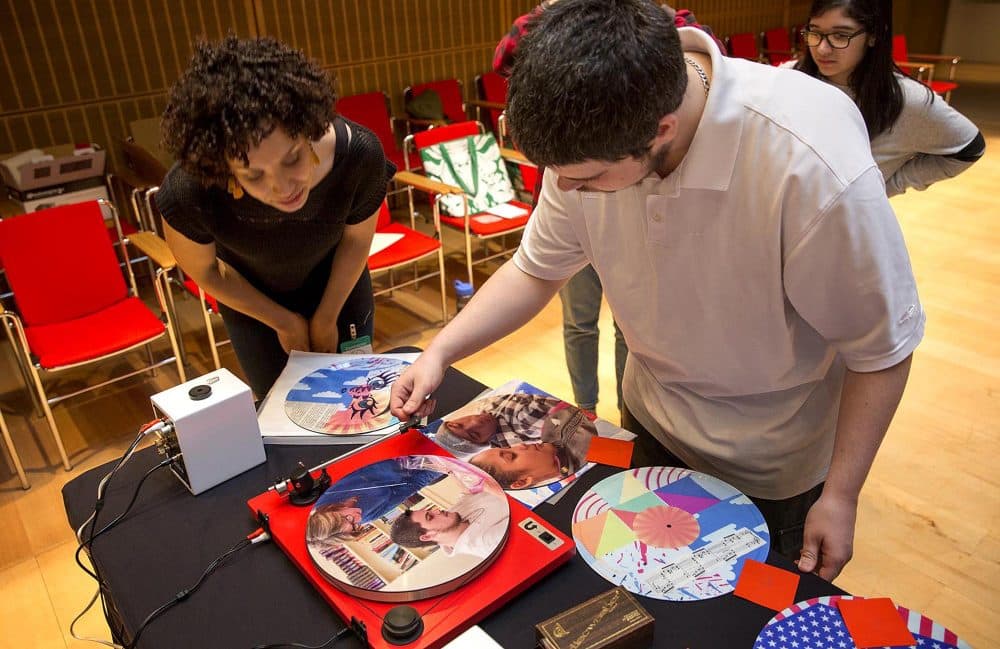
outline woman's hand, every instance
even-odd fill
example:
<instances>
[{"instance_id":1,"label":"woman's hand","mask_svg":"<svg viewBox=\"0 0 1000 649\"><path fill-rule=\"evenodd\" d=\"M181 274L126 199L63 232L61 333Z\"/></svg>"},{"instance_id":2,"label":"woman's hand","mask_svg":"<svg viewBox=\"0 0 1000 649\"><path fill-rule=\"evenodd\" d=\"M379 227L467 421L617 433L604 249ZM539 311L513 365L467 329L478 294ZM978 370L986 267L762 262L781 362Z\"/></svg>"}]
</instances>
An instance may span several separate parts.
<instances>
[{"instance_id":1,"label":"woman's hand","mask_svg":"<svg viewBox=\"0 0 1000 649\"><path fill-rule=\"evenodd\" d=\"M297 313L289 312L285 322L279 327L275 328L280 344L285 352L289 354L292 350L305 351L312 351L310 343L310 330L309 323L304 317Z\"/></svg>"},{"instance_id":2,"label":"woman's hand","mask_svg":"<svg viewBox=\"0 0 1000 649\"><path fill-rule=\"evenodd\" d=\"M318 312L308 323L309 338L312 346L312 351L323 353L337 353L339 342L339 333L337 328L336 317L329 317L321 316Z\"/></svg>"}]
</instances>

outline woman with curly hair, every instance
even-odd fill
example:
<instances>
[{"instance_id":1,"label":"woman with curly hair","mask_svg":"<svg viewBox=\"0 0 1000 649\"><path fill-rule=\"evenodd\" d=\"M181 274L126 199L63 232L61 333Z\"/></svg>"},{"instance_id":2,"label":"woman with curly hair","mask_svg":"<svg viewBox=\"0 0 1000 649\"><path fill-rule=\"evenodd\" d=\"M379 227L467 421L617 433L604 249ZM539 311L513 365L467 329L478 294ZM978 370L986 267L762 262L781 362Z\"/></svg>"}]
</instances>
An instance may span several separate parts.
<instances>
[{"instance_id":1,"label":"woman with curly hair","mask_svg":"<svg viewBox=\"0 0 1000 649\"><path fill-rule=\"evenodd\" d=\"M374 308L371 283L366 264L380 205L396 167L386 161L378 139L369 130L334 113L335 95L330 80L315 62L272 38L239 39L231 35L219 44L199 43L189 68L173 86L162 123L163 141L177 161L168 173L155 200L164 218L165 237L180 267L207 292L217 298L236 354L256 395L263 398L281 372L290 350L337 352L343 342L372 336Z\"/></svg>"},{"instance_id":2,"label":"woman with curly hair","mask_svg":"<svg viewBox=\"0 0 1000 649\"><path fill-rule=\"evenodd\" d=\"M985 140L973 123L937 96L926 86L903 73L892 59L892 8L890 0L814 0L803 36L806 49L798 62L787 64L809 75L835 85L854 99L867 126L873 156L883 175L888 196L894 196L909 189L924 190L933 183L959 174L980 158L985 150Z\"/></svg>"}]
</instances>

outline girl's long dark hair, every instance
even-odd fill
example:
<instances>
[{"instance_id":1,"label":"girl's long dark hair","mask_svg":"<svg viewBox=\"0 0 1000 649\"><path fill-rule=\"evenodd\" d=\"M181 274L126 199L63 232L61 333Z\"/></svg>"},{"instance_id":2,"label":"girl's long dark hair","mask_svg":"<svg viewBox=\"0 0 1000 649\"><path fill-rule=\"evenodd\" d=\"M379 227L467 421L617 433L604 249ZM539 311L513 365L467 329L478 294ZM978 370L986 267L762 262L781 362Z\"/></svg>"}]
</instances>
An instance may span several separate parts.
<instances>
[{"instance_id":1,"label":"girl's long dark hair","mask_svg":"<svg viewBox=\"0 0 1000 649\"><path fill-rule=\"evenodd\" d=\"M860 24L866 31L856 38L874 38L874 42L852 73L848 82L866 125L870 140L890 129L901 113L904 102L903 91L895 74L906 75L892 60L892 0L814 0L809 13L810 20L832 9L841 8L846 15ZM795 68L814 77L821 77L810 48L806 47ZM929 92L932 101L934 95Z\"/></svg>"}]
</instances>

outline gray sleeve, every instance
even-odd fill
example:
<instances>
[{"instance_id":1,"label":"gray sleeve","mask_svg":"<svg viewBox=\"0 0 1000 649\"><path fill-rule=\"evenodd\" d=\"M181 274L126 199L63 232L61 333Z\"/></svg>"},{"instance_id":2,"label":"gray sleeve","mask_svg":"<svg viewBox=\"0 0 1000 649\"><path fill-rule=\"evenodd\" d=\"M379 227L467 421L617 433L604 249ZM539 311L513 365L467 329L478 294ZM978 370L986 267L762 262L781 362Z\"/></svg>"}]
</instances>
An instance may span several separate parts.
<instances>
[{"instance_id":1,"label":"gray sleeve","mask_svg":"<svg viewBox=\"0 0 1000 649\"><path fill-rule=\"evenodd\" d=\"M937 181L955 177L973 165L975 161L963 160L945 155L919 153L909 160L889 177L885 179L886 191L889 197L904 193L907 189L924 190Z\"/></svg>"},{"instance_id":2,"label":"gray sleeve","mask_svg":"<svg viewBox=\"0 0 1000 649\"><path fill-rule=\"evenodd\" d=\"M873 143L873 150L880 146L882 141L897 149L912 152L912 156L891 172L885 174L886 190L889 196L900 194L909 189L924 190L935 182L956 176L976 162L967 156L954 156L978 140L979 131L975 124L944 101L942 97L930 93L925 86L911 79L901 79L900 83L904 93L904 110L889 132L879 136Z\"/></svg>"}]
</instances>

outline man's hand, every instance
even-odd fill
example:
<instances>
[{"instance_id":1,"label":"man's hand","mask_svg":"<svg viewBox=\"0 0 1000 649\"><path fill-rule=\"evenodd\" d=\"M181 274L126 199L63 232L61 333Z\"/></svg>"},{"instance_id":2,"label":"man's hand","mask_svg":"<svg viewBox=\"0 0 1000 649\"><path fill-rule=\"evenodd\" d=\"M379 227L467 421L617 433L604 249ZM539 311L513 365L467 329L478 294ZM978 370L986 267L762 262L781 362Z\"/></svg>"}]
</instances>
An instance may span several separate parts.
<instances>
[{"instance_id":1,"label":"man's hand","mask_svg":"<svg viewBox=\"0 0 1000 649\"><path fill-rule=\"evenodd\" d=\"M297 313L289 312L286 322L280 327L275 329L280 343L285 352L289 354L292 350L305 351L311 351L309 327L309 323L304 317Z\"/></svg>"},{"instance_id":2,"label":"man's hand","mask_svg":"<svg viewBox=\"0 0 1000 649\"><path fill-rule=\"evenodd\" d=\"M402 421L406 421L414 417L426 417L434 410L435 400L430 397L431 393L440 385L446 368L440 361L424 352L412 365L408 367L396 381L391 385L390 410L392 414Z\"/></svg>"},{"instance_id":3,"label":"man's hand","mask_svg":"<svg viewBox=\"0 0 1000 649\"><path fill-rule=\"evenodd\" d=\"M824 493L811 508L806 517L803 546L797 565L801 572L816 572L821 578L832 581L852 557L857 508L857 501Z\"/></svg>"},{"instance_id":4,"label":"man's hand","mask_svg":"<svg viewBox=\"0 0 1000 649\"><path fill-rule=\"evenodd\" d=\"M308 327L312 351L323 353L338 353L339 333L337 328L336 317L331 318L322 316L318 311L309 322Z\"/></svg>"}]
</instances>

